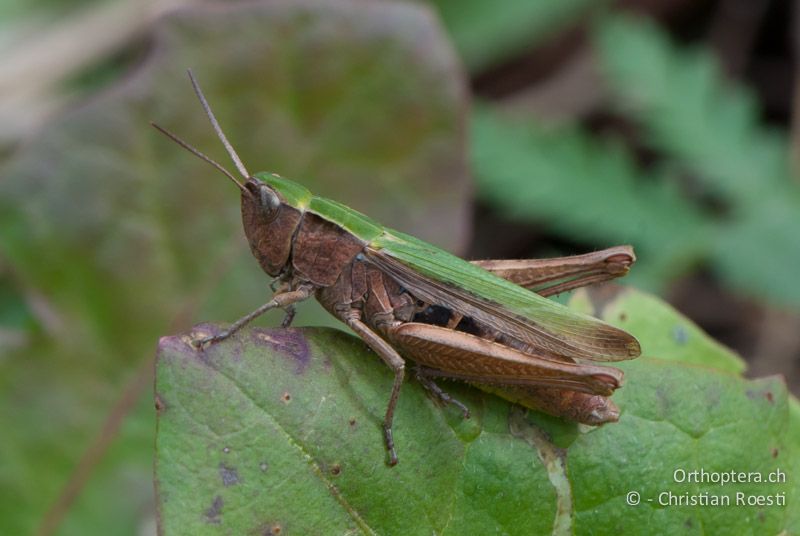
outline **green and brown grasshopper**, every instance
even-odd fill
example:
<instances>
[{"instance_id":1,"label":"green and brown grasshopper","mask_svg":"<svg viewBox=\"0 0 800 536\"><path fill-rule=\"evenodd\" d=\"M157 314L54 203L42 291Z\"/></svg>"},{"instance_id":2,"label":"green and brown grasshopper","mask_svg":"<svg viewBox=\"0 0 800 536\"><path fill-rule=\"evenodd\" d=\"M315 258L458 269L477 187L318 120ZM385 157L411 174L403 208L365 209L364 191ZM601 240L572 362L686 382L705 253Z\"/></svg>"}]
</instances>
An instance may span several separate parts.
<instances>
[{"instance_id":1,"label":"green and brown grasshopper","mask_svg":"<svg viewBox=\"0 0 800 536\"><path fill-rule=\"evenodd\" d=\"M586 364L581 360L610 361L633 359L641 353L635 337L592 317L576 313L544 297L625 274L635 259L631 247L623 246L581 256L542 260L468 262L413 237L387 228L343 204L316 196L298 183L271 173L249 173L224 135L191 71L190 80L212 125L242 177L241 182L224 167L157 125L160 131L225 174L240 189L243 226L252 252L265 272L276 279L277 289L271 300L218 334L195 341L200 348L224 339L264 312L278 307L288 311L283 326L288 326L294 315L293 304L314 296L324 307L356 333L394 372L394 381L383 423L384 438L391 466L397 463L392 433L392 421L408 358L416 363L418 380L442 401L456 404L468 416L466 407L448 396L434 382L434 378L459 379L528 407L590 425L616 421L620 412L608 398L621 383L623 375L619 369Z\"/></svg>"}]
</instances>

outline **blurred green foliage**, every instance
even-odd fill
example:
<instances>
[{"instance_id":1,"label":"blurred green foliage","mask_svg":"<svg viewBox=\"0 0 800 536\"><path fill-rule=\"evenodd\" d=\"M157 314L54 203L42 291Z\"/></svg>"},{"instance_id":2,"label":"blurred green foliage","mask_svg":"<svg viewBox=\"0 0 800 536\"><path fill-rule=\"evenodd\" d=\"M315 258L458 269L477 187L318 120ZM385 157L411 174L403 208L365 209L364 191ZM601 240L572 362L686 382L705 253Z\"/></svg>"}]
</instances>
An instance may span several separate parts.
<instances>
[{"instance_id":1,"label":"blurred green foliage","mask_svg":"<svg viewBox=\"0 0 800 536\"><path fill-rule=\"evenodd\" d=\"M103 0L2 0L0 3L0 21L7 21L8 24L17 23L21 20L30 21L35 18L41 18L52 20L59 16L66 14L79 9L84 9L94 4L99 4Z\"/></svg>"},{"instance_id":2,"label":"blurred green foliage","mask_svg":"<svg viewBox=\"0 0 800 536\"><path fill-rule=\"evenodd\" d=\"M797 283L797 271L800 261L800 184L790 170L789 144L785 133L762 125L754 97L747 90L724 79L714 58L706 50L683 51L674 46L657 26L640 20L608 19L598 27L597 42L604 71L613 88L618 105L633 121L641 125L648 141L664 155L665 165L694 178L704 194L716 197L725 209L721 216L706 210L706 217L713 225L704 257L729 284L754 296L762 296L774 302L800 307L800 287Z\"/></svg>"},{"instance_id":3,"label":"blurred green foliage","mask_svg":"<svg viewBox=\"0 0 800 536\"><path fill-rule=\"evenodd\" d=\"M674 183L668 180L648 179L638 169L622 143L596 138L575 125L545 127L531 122L505 118L488 108L479 108L473 116L473 167L481 198L511 218L532 220L564 235L595 243L630 243L635 245L638 257L636 269L627 277L650 283L664 281L682 272L691 259L686 253L702 251L707 224L700 210L686 203Z\"/></svg>"},{"instance_id":4,"label":"blurred green foliage","mask_svg":"<svg viewBox=\"0 0 800 536\"><path fill-rule=\"evenodd\" d=\"M543 224L569 237L589 238L598 243L631 242L641 255L633 278L658 289L695 267L708 264L735 291L800 309L800 287L795 283L800 260L800 189L789 168L789 146L785 134L762 125L753 97L746 90L724 79L713 57L705 49L686 51L674 46L660 29L646 20L617 16L598 19L594 33L595 52L619 112L642 130L645 143L659 156L656 164L644 171L621 139L595 134L576 124L553 127L531 118L507 117L488 107L478 110L473 125L473 166L482 197L511 216Z\"/></svg>"},{"instance_id":5,"label":"blurred green foliage","mask_svg":"<svg viewBox=\"0 0 800 536\"><path fill-rule=\"evenodd\" d=\"M571 25L578 19L596 11L610 0L506 0L501 5L487 0L429 0L441 16L444 24L469 71L477 72L527 49L531 50Z\"/></svg>"}]
</instances>

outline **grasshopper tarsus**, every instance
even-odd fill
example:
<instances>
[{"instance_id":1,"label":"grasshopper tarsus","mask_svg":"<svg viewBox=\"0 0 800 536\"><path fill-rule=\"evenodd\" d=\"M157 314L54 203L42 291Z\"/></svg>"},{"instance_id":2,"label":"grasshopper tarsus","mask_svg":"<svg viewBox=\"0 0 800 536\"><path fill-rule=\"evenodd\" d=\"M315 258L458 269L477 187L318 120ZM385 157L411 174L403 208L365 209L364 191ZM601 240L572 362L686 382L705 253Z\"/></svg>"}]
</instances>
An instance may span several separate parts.
<instances>
[{"instance_id":1,"label":"grasshopper tarsus","mask_svg":"<svg viewBox=\"0 0 800 536\"><path fill-rule=\"evenodd\" d=\"M281 323L281 328L288 328L292 323L296 314L296 308L292 305L290 305L285 308L285 315Z\"/></svg>"},{"instance_id":2,"label":"grasshopper tarsus","mask_svg":"<svg viewBox=\"0 0 800 536\"><path fill-rule=\"evenodd\" d=\"M200 351L202 351L206 348L212 344L219 342L230 336L227 330L214 335L205 336L198 339L194 339L190 342L194 348Z\"/></svg>"},{"instance_id":3,"label":"grasshopper tarsus","mask_svg":"<svg viewBox=\"0 0 800 536\"><path fill-rule=\"evenodd\" d=\"M471 414L469 408L464 404L458 400L452 397L445 392L443 392L444 398L443 396L442 401L446 404L452 405L456 407L461 411L464 420L471 418Z\"/></svg>"},{"instance_id":4,"label":"grasshopper tarsus","mask_svg":"<svg viewBox=\"0 0 800 536\"><path fill-rule=\"evenodd\" d=\"M393 435L391 425L384 424L383 428L384 434L384 438L388 453L389 457L388 464L390 466L396 466L399 460L396 453L393 439Z\"/></svg>"},{"instance_id":5,"label":"grasshopper tarsus","mask_svg":"<svg viewBox=\"0 0 800 536\"><path fill-rule=\"evenodd\" d=\"M415 374L417 379L420 383L432 396L436 397L439 401L445 405L452 405L461 410L464 419L469 419L471 415L468 407L442 389L430 378L424 375L421 367L415 367Z\"/></svg>"},{"instance_id":6,"label":"grasshopper tarsus","mask_svg":"<svg viewBox=\"0 0 800 536\"><path fill-rule=\"evenodd\" d=\"M218 343L230 337L236 331L229 328L215 334L202 337L196 339L192 339L191 343L194 348L201 351L213 344Z\"/></svg>"},{"instance_id":7,"label":"grasshopper tarsus","mask_svg":"<svg viewBox=\"0 0 800 536\"><path fill-rule=\"evenodd\" d=\"M203 350L203 346L205 342L206 337L199 339L192 338L190 342L191 346L196 350Z\"/></svg>"}]
</instances>

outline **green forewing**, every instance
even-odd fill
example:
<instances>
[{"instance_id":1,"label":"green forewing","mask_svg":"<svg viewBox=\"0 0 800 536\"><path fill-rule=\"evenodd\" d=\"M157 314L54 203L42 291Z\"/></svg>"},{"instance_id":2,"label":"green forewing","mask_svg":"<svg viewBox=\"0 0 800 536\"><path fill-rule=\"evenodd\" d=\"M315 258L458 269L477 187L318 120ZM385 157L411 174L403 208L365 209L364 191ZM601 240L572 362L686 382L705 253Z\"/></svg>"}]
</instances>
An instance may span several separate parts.
<instances>
[{"instance_id":1,"label":"green forewing","mask_svg":"<svg viewBox=\"0 0 800 536\"><path fill-rule=\"evenodd\" d=\"M538 295L455 256L411 236L395 231L387 230L370 243L369 258L407 287L467 314L472 315L496 329L552 354L565 357L607 361L629 359L639 355L640 349L637 340L627 333L594 318L574 312L559 304Z\"/></svg>"}]
</instances>

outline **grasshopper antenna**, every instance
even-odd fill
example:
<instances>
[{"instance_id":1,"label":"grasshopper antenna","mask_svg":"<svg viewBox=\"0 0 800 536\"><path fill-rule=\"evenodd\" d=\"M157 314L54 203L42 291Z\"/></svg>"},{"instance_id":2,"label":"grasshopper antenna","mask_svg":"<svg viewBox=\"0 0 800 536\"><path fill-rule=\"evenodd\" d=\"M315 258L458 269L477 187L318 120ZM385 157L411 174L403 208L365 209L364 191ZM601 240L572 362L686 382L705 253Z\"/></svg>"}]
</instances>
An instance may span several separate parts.
<instances>
[{"instance_id":1,"label":"grasshopper antenna","mask_svg":"<svg viewBox=\"0 0 800 536\"><path fill-rule=\"evenodd\" d=\"M203 107L209 120L211 123L218 137L223 144L226 150L233 161L237 169L243 178L247 179L251 176L243 164L237 153L227 139L220 126L197 81L192 73L191 69L187 69L188 74L195 92Z\"/></svg>"},{"instance_id":2,"label":"grasshopper antenna","mask_svg":"<svg viewBox=\"0 0 800 536\"><path fill-rule=\"evenodd\" d=\"M163 134L182 147L193 154L211 165L220 171L236 184L241 191L252 197L253 194L231 173L220 164L166 129L151 121L151 125Z\"/></svg>"}]
</instances>

